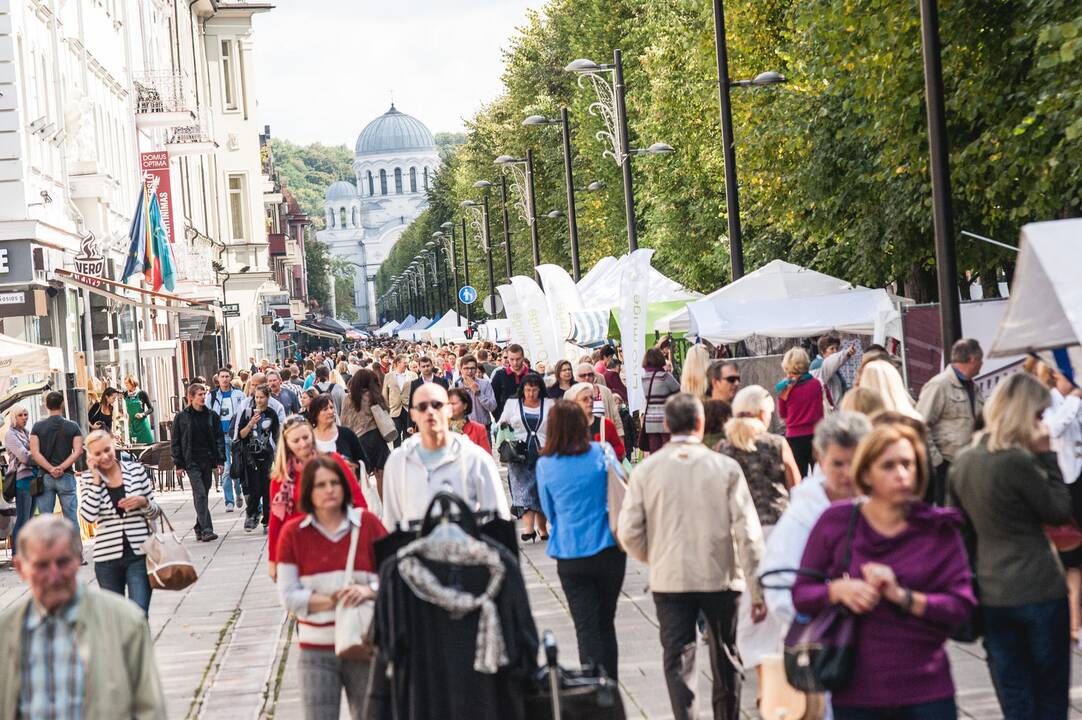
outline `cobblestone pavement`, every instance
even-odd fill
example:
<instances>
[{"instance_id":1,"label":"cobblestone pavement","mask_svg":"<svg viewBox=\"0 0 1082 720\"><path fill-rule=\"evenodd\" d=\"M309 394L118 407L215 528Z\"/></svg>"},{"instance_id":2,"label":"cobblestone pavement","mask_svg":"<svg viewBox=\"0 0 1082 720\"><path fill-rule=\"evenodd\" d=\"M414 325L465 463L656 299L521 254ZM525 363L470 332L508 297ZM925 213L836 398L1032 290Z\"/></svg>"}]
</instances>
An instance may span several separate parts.
<instances>
[{"instance_id":1,"label":"cobblestone pavement","mask_svg":"<svg viewBox=\"0 0 1082 720\"><path fill-rule=\"evenodd\" d=\"M165 492L158 498L200 567L200 581L184 592L155 592L149 619L156 643L158 665L166 688L170 719L301 718L296 649L292 626L281 607L265 568L266 539L260 532L244 533L242 512L225 513L221 493L213 492L211 500L218 541L208 544L194 542L192 535L193 512L188 492ZM621 657L621 681L629 717L661 720L672 717L661 671L661 655L653 604L647 593L646 567L630 561L617 618ZM574 631L556 575L555 562L546 556L541 542L524 548L523 569L539 630L552 629L559 640L562 658L572 666L577 658ZM979 645L953 645L950 649L961 717L987 719L1000 717ZM5 556L0 555L0 608L6 607L26 592ZM1082 718L1082 653L1075 652L1072 718ZM756 719L754 675L746 682L743 697L744 716ZM699 678L700 697L709 696L708 665ZM83 581L94 582L92 563L80 571ZM709 717L709 709L704 706L701 717Z\"/></svg>"}]
</instances>

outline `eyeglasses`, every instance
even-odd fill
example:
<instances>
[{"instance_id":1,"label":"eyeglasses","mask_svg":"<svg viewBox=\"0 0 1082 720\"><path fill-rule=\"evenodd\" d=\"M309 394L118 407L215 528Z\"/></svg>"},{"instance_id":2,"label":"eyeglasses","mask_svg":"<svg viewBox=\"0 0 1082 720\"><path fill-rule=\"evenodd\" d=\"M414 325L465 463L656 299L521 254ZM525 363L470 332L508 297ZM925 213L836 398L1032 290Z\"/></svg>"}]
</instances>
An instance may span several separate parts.
<instances>
[{"instance_id":1,"label":"eyeglasses","mask_svg":"<svg viewBox=\"0 0 1082 720\"><path fill-rule=\"evenodd\" d=\"M423 413L427 412L430 408L437 411L441 410L445 405L444 401L435 400L433 401L421 401L416 404L415 407L419 412Z\"/></svg>"},{"instance_id":2,"label":"eyeglasses","mask_svg":"<svg viewBox=\"0 0 1082 720\"><path fill-rule=\"evenodd\" d=\"M732 375L730 376L724 376L720 379L732 384L738 383L742 380L740 375Z\"/></svg>"},{"instance_id":3,"label":"eyeglasses","mask_svg":"<svg viewBox=\"0 0 1082 720\"><path fill-rule=\"evenodd\" d=\"M477 369L477 365L466 365L468 366L463 366L462 370L465 371L472 371Z\"/></svg>"}]
</instances>

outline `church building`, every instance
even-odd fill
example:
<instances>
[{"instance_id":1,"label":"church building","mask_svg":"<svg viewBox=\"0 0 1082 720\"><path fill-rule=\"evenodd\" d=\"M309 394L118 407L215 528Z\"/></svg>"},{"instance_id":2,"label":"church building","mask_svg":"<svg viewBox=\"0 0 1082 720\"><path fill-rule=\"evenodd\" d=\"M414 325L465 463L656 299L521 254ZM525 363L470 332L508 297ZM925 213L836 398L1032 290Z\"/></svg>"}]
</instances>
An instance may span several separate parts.
<instances>
[{"instance_id":1,"label":"church building","mask_svg":"<svg viewBox=\"0 0 1082 720\"><path fill-rule=\"evenodd\" d=\"M389 110L368 124L357 137L353 169L356 183L340 180L327 187L324 205L325 229L317 233L317 239L327 244L331 255L353 263L355 272L354 305L358 314L358 324L371 325L376 323L374 278L380 266L404 230L428 206L427 191L439 166L439 158L433 135L425 125L415 118L401 112L392 104Z\"/></svg>"}]
</instances>

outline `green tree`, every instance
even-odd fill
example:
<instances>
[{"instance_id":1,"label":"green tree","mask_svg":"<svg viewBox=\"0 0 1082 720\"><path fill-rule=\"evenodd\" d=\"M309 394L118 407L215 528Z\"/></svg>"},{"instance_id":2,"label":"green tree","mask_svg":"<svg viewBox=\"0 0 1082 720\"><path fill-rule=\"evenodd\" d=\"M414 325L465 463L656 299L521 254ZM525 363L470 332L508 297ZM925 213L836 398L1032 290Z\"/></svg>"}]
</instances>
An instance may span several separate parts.
<instances>
[{"instance_id":1,"label":"green tree","mask_svg":"<svg viewBox=\"0 0 1082 720\"><path fill-rule=\"evenodd\" d=\"M287 140L275 138L272 142L276 169L282 181L296 197L301 209L309 215L315 229L323 229L325 223L323 205L326 189L333 182L343 180L353 183L355 179L352 166L354 158L353 152L346 145L329 146L318 143L301 146Z\"/></svg>"}]
</instances>

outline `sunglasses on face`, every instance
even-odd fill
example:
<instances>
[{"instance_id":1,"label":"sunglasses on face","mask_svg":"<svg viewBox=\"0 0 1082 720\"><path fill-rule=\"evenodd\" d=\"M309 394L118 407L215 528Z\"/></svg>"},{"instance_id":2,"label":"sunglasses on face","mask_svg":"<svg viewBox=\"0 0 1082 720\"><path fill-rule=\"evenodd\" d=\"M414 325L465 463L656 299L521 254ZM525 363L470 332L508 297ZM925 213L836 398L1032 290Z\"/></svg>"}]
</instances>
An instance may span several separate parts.
<instances>
[{"instance_id":1,"label":"sunglasses on face","mask_svg":"<svg viewBox=\"0 0 1082 720\"><path fill-rule=\"evenodd\" d=\"M441 410L445 405L444 401L435 400L433 401L421 401L416 404L415 407L419 412L423 413L427 412L430 408L437 411Z\"/></svg>"},{"instance_id":2,"label":"sunglasses on face","mask_svg":"<svg viewBox=\"0 0 1082 720\"><path fill-rule=\"evenodd\" d=\"M740 382L742 376L738 375L733 375L729 376L723 376L722 379L727 382L733 384Z\"/></svg>"}]
</instances>

